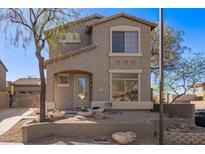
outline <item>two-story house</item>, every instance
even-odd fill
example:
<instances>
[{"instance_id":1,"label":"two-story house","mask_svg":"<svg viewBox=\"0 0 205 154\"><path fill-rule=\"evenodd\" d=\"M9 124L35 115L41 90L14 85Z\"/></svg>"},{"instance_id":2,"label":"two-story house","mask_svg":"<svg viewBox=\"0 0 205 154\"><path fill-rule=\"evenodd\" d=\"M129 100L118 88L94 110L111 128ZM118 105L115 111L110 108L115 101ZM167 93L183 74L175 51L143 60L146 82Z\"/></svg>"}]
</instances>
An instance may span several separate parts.
<instances>
[{"instance_id":1,"label":"two-story house","mask_svg":"<svg viewBox=\"0 0 205 154\"><path fill-rule=\"evenodd\" d=\"M7 90L6 85L6 72L8 71L6 67L0 59L0 107L8 107L9 105L9 99L8 95L6 91Z\"/></svg>"},{"instance_id":2,"label":"two-story house","mask_svg":"<svg viewBox=\"0 0 205 154\"><path fill-rule=\"evenodd\" d=\"M0 91L6 91L6 72L8 71L6 67L0 59Z\"/></svg>"},{"instance_id":3,"label":"two-story house","mask_svg":"<svg viewBox=\"0 0 205 154\"><path fill-rule=\"evenodd\" d=\"M51 40L48 41L49 47L49 59L44 63L47 70L47 104L59 109L74 109L84 107L92 107L97 106L105 108L118 109L153 109L153 104L151 101L151 42L150 33L157 25L154 23L124 13L108 16L110 17L105 17L98 15L94 15L83 18L58 27L57 26L59 35L53 36ZM52 35L52 32L56 31L56 27L46 32L45 35ZM52 42L58 42L53 44Z\"/></svg>"},{"instance_id":4,"label":"two-story house","mask_svg":"<svg viewBox=\"0 0 205 154\"><path fill-rule=\"evenodd\" d=\"M201 100L205 100L205 82L201 82L203 83L200 83L193 85L191 89L187 92L187 94L191 94L196 95L197 99L198 100L203 101Z\"/></svg>"}]
</instances>

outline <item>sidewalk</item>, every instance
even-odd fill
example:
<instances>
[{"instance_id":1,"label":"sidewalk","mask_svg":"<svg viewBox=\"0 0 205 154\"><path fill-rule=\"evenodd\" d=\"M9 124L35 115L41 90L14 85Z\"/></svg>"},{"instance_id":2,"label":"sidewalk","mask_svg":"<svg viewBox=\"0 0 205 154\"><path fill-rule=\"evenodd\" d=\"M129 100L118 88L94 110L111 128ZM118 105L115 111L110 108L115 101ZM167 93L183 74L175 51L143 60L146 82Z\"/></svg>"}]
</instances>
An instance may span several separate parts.
<instances>
[{"instance_id":1,"label":"sidewalk","mask_svg":"<svg viewBox=\"0 0 205 154\"><path fill-rule=\"evenodd\" d=\"M0 145L25 145L23 143L19 143L7 142L0 142Z\"/></svg>"},{"instance_id":2,"label":"sidewalk","mask_svg":"<svg viewBox=\"0 0 205 154\"><path fill-rule=\"evenodd\" d=\"M28 109L23 112L24 113L20 112L18 113L16 109L12 109L14 110L15 113L16 111L16 115L8 117L7 119L5 116L4 121L3 119L0 123L0 135L4 134L4 133L14 126L14 125L27 116L32 113L33 113L33 111ZM8 109L8 112L11 112L11 109ZM1 116L1 112L0 114Z\"/></svg>"}]
</instances>

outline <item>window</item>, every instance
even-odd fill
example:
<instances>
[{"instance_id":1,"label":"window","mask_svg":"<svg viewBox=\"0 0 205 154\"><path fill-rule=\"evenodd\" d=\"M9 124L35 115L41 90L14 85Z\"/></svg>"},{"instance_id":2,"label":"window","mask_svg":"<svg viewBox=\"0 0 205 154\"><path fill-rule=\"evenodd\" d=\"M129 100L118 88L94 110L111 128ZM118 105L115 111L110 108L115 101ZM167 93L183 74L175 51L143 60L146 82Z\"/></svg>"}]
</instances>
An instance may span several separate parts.
<instances>
[{"instance_id":1,"label":"window","mask_svg":"<svg viewBox=\"0 0 205 154\"><path fill-rule=\"evenodd\" d=\"M138 101L138 73L112 73L112 101Z\"/></svg>"},{"instance_id":2,"label":"window","mask_svg":"<svg viewBox=\"0 0 205 154\"><path fill-rule=\"evenodd\" d=\"M74 32L70 33L72 32L67 32L69 33L62 34L61 33L59 42L62 43L80 43L81 42L80 37L80 33Z\"/></svg>"},{"instance_id":3,"label":"window","mask_svg":"<svg viewBox=\"0 0 205 154\"><path fill-rule=\"evenodd\" d=\"M130 31L126 32L118 31L113 31L112 34L112 53L138 53L139 51L139 36L138 31Z\"/></svg>"},{"instance_id":4,"label":"window","mask_svg":"<svg viewBox=\"0 0 205 154\"><path fill-rule=\"evenodd\" d=\"M69 83L68 78L69 77L60 77L60 84L68 84Z\"/></svg>"}]
</instances>

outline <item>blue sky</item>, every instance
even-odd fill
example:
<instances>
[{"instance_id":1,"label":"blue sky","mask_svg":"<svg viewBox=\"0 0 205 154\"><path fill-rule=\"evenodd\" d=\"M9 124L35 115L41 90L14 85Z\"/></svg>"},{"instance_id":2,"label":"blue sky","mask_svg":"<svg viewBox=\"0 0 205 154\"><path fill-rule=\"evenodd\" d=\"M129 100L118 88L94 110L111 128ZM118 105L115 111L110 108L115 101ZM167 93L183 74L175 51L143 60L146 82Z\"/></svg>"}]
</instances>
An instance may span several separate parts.
<instances>
[{"instance_id":1,"label":"blue sky","mask_svg":"<svg viewBox=\"0 0 205 154\"><path fill-rule=\"evenodd\" d=\"M184 40L183 44L191 48L195 52L205 52L205 13L205 9L165 9L164 13L165 21L167 24L173 27L177 30L181 30L185 32ZM26 51L22 48L10 47L5 47L4 42L2 37L0 40L0 58L4 63L9 70L7 74L7 80L13 81L21 77L32 76L39 77L38 67L38 63L34 53L35 49L34 45L29 46ZM158 15L160 10L156 9L142 9L137 8L133 9L84 9L81 16L85 16L96 13L106 16L112 15L116 13L123 12L131 14L157 23L159 19Z\"/></svg>"}]
</instances>

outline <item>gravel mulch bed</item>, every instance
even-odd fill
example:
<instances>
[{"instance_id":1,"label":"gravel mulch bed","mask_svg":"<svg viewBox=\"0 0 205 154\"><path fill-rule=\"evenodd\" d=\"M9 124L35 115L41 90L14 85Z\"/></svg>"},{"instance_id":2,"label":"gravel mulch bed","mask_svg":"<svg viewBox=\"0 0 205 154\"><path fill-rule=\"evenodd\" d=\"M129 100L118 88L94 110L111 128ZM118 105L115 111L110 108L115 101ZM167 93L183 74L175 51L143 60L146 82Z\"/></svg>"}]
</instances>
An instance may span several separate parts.
<instances>
[{"instance_id":1,"label":"gravel mulch bed","mask_svg":"<svg viewBox=\"0 0 205 154\"><path fill-rule=\"evenodd\" d=\"M33 142L29 144L42 145L54 144L61 145L93 145L95 144L99 145L99 143L94 143L93 140L95 138L89 137L66 137L62 136L50 135L51 136L44 137L39 139L34 142ZM134 141L136 142L131 143L131 145L154 145L158 144L158 139L156 138L149 138L151 139L140 140ZM100 144L103 145L114 145L118 144L109 137L106 137L110 139L110 143Z\"/></svg>"}]
</instances>

